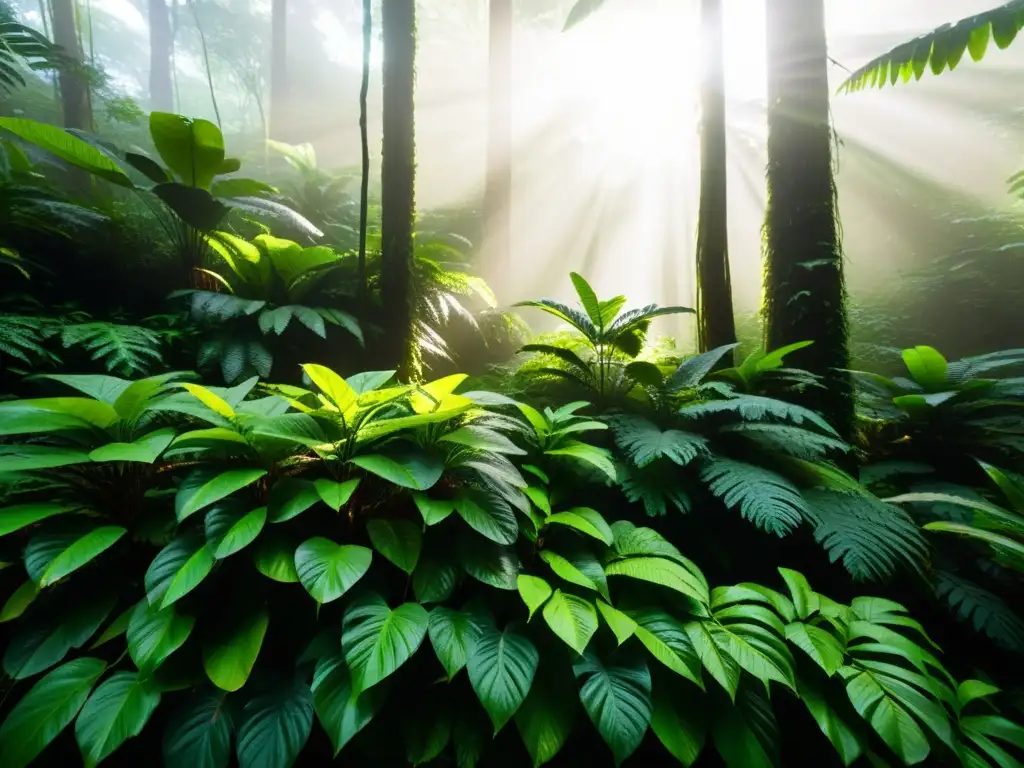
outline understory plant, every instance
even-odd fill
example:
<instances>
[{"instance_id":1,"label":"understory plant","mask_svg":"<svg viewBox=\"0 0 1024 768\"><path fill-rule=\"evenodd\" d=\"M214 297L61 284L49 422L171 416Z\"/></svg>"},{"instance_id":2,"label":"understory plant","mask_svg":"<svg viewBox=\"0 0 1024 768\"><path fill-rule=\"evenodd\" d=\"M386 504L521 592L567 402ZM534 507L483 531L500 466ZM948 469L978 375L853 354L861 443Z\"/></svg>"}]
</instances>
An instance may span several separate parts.
<instances>
[{"instance_id":1,"label":"understory plant","mask_svg":"<svg viewBox=\"0 0 1024 768\"><path fill-rule=\"evenodd\" d=\"M547 763L564 751L571 759L696 761L713 748L729 766L781 765L782 730L822 734L805 740L823 764L868 759L910 765L929 759L975 766L1010 766L1024 735L994 684L951 678L924 629L896 602L863 596L843 605L815 592L798 572L782 569L774 583L712 586L692 558L657 532L543 491L577 468L611 483L607 452L581 438L603 432L601 422L579 415L585 404L541 412L492 392L462 391L464 375L416 385L395 385L390 370L343 377L312 363L303 367L313 390L247 381L230 388L205 387L175 372L135 381L106 376L52 375L39 381L56 390L38 398L0 403L0 546L9 593L0 615L11 631L2 664L13 686L0 738L4 766L48 760L75 743L85 765L96 765L116 754L136 763L160 749L165 766L273 766L325 763L341 753L369 764L413 764L453 758L459 766Z\"/></svg>"}]
</instances>

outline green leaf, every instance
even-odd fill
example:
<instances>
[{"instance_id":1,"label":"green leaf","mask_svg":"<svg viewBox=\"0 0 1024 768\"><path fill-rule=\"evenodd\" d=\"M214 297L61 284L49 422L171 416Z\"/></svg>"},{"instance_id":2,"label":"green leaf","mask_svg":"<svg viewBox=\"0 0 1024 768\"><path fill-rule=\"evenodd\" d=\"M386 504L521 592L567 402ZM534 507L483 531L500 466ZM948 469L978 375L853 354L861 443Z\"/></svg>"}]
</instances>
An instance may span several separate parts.
<instances>
[{"instance_id":1,"label":"green leaf","mask_svg":"<svg viewBox=\"0 0 1024 768\"><path fill-rule=\"evenodd\" d=\"M266 470L251 468L230 470L219 474L192 491L183 501L178 510L178 520L182 521L195 512L226 497L235 492L250 485L266 475Z\"/></svg>"},{"instance_id":2,"label":"green leaf","mask_svg":"<svg viewBox=\"0 0 1024 768\"><path fill-rule=\"evenodd\" d=\"M89 457L94 462L133 462L149 464L154 464L167 447L175 440L176 429L172 427L155 431L132 442L114 442L100 447L90 452Z\"/></svg>"},{"instance_id":3,"label":"green leaf","mask_svg":"<svg viewBox=\"0 0 1024 768\"><path fill-rule=\"evenodd\" d=\"M538 768L554 759L566 743L572 731L578 709L578 701L572 678L568 673L560 674L558 668L551 668L543 662L528 695L515 714L515 722L523 742L532 760L534 768Z\"/></svg>"},{"instance_id":4,"label":"green leaf","mask_svg":"<svg viewBox=\"0 0 1024 768\"><path fill-rule=\"evenodd\" d=\"M126 632L133 614L138 604L136 603L125 610L114 619L110 624L90 646L90 650L95 649Z\"/></svg>"},{"instance_id":5,"label":"green leaf","mask_svg":"<svg viewBox=\"0 0 1024 768\"><path fill-rule=\"evenodd\" d=\"M267 516L267 507L260 507L242 515L229 509L214 508L206 515L205 526L207 539L214 548L214 559L222 559L241 551L255 540L264 527Z\"/></svg>"},{"instance_id":6,"label":"green leaf","mask_svg":"<svg viewBox=\"0 0 1024 768\"><path fill-rule=\"evenodd\" d=\"M576 596L566 594L557 589L543 608L543 616L550 629L571 648L579 654L583 654L588 644L598 627L597 611L590 602Z\"/></svg>"},{"instance_id":7,"label":"green leaf","mask_svg":"<svg viewBox=\"0 0 1024 768\"><path fill-rule=\"evenodd\" d=\"M71 661L52 671L36 683L11 710L0 729L0 752L3 756L3 768L23 768L33 761L73 720L85 703L93 686L105 670L107 664L99 659L84 657Z\"/></svg>"},{"instance_id":8,"label":"green leaf","mask_svg":"<svg viewBox=\"0 0 1024 768\"><path fill-rule=\"evenodd\" d=\"M200 401L205 406L218 415L228 419L233 419L236 415L234 409L221 397L205 387L191 383L182 383L180 386Z\"/></svg>"},{"instance_id":9,"label":"green leaf","mask_svg":"<svg viewBox=\"0 0 1024 768\"><path fill-rule=\"evenodd\" d=\"M239 768L290 768L303 749L311 732L314 709L312 693L308 685L297 681L287 686L253 698L245 706L237 737L237 752Z\"/></svg>"},{"instance_id":10,"label":"green leaf","mask_svg":"<svg viewBox=\"0 0 1024 768\"><path fill-rule=\"evenodd\" d=\"M102 624L113 608L115 600L113 594L101 594L98 598L77 601L63 612L47 612L37 617L30 615L28 620L18 623L3 655L3 668L5 673L14 680L20 680L48 669L62 660L70 650L78 648L85 644Z\"/></svg>"},{"instance_id":11,"label":"green leaf","mask_svg":"<svg viewBox=\"0 0 1024 768\"><path fill-rule=\"evenodd\" d=\"M948 381L947 370L948 364L944 357L936 350L927 346L920 346L903 350L902 357L913 379L927 392L938 392L943 390L947 387Z\"/></svg>"},{"instance_id":12,"label":"green leaf","mask_svg":"<svg viewBox=\"0 0 1024 768\"><path fill-rule=\"evenodd\" d=\"M181 709L176 712L164 731L163 748L164 763L166 768L227 768L231 755L232 720L227 707L225 695L221 691L209 690L192 696Z\"/></svg>"},{"instance_id":13,"label":"green leaf","mask_svg":"<svg viewBox=\"0 0 1024 768\"><path fill-rule=\"evenodd\" d=\"M580 691L580 699L592 722L613 753L616 765L620 764L634 752L643 740L652 716L651 679L647 666L642 660L632 661L624 660L612 665L605 665L591 652L575 662L574 671L577 679L583 681Z\"/></svg>"},{"instance_id":14,"label":"green leaf","mask_svg":"<svg viewBox=\"0 0 1024 768\"><path fill-rule=\"evenodd\" d=\"M773 768L779 764L778 753L778 731L770 703L750 689L742 689L735 706L727 710L724 716L715 718L713 736L716 747L728 768Z\"/></svg>"},{"instance_id":15,"label":"green leaf","mask_svg":"<svg viewBox=\"0 0 1024 768\"><path fill-rule=\"evenodd\" d=\"M53 516L68 513L81 509L81 505L75 504L44 502L37 502L5 507L0 510L0 536L6 535Z\"/></svg>"},{"instance_id":16,"label":"green leaf","mask_svg":"<svg viewBox=\"0 0 1024 768\"><path fill-rule=\"evenodd\" d=\"M420 603L443 602L451 597L460 574L457 564L450 558L430 554L429 549L420 560L413 574L412 583L415 597Z\"/></svg>"},{"instance_id":17,"label":"green leaf","mask_svg":"<svg viewBox=\"0 0 1024 768\"><path fill-rule=\"evenodd\" d=\"M86 766L91 768L110 755L128 739L139 735L160 702L161 697L160 690L152 682L139 679L138 673L124 671L116 673L97 687L84 706L76 722L75 735Z\"/></svg>"},{"instance_id":18,"label":"green leaf","mask_svg":"<svg viewBox=\"0 0 1024 768\"><path fill-rule=\"evenodd\" d=\"M637 628L637 624L634 620L624 613L602 600L597 600L597 607L599 612L615 636L619 647L633 636Z\"/></svg>"},{"instance_id":19,"label":"green leaf","mask_svg":"<svg viewBox=\"0 0 1024 768\"><path fill-rule=\"evenodd\" d=\"M525 455L526 452L514 444L509 438L497 431L486 427L471 424L459 428L442 436L438 441L467 446L486 453L494 452L509 455Z\"/></svg>"},{"instance_id":20,"label":"green leaf","mask_svg":"<svg viewBox=\"0 0 1024 768\"><path fill-rule=\"evenodd\" d=\"M785 631L787 640L805 652L830 676L836 673L844 663L845 649L841 643L830 633L819 627L798 622L787 624Z\"/></svg>"},{"instance_id":21,"label":"green leaf","mask_svg":"<svg viewBox=\"0 0 1024 768\"><path fill-rule=\"evenodd\" d=\"M269 522L274 523L286 522L301 514L320 501L321 496L316 486L311 481L295 478L283 478L274 483L269 495L268 504Z\"/></svg>"},{"instance_id":22,"label":"green leaf","mask_svg":"<svg viewBox=\"0 0 1024 768\"><path fill-rule=\"evenodd\" d=\"M493 625L483 629L467 661L467 669L472 687L491 720L496 735L521 706L531 687L539 662L539 655L533 643L525 637L507 628L499 632Z\"/></svg>"},{"instance_id":23,"label":"green leaf","mask_svg":"<svg viewBox=\"0 0 1024 768\"><path fill-rule=\"evenodd\" d=\"M422 545L422 532L416 525L406 520L391 520L380 518L374 518L367 522L367 531L374 548L393 564L406 573L411 575L415 569L418 562Z\"/></svg>"},{"instance_id":24,"label":"green leaf","mask_svg":"<svg viewBox=\"0 0 1024 768\"><path fill-rule=\"evenodd\" d=\"M149 120L150 133L155 147L164 163L185 185L208 189L214 177L220 173L225 157L223 136L217 126L206 120L162 112L151 112Z\"/></svg>"},{"instance_id":25,"label":"green leaf","mask_svg":"<svg viewBox=\"0 0 1024 768\"><path fill-rule=\"evenodd\" d=\"M517 590L517 576L521 569L521 564L513 548L500 546L487 540L477 539L471 543L461 542L459 558L465 572L474 579L497 589L512 591Z\"/></svg>"},{"instance_id":26,"label":"green leaf","mask_svg":"<svg viewBox=\"0 0 1024 768\"><path fill-rule=\"evenodd\" d=\"M529 612L528 620L532 618L534 614L547 600L552 594L552 589L547 581L539 577L521 574L517 578L517 588Z\"/></svg>"},{"instance_id":27,"label":"green leaf","mask_svg":"<svg viewBox=\"0 0 1024 768\"><path fill-rule=\"evenodd\" d=\"M579 507L554 514L547 518L546 525L561 525L571 527L612 547L614 537L611 529L599 512L588 508Z\"/></svg>"},{"instance_id":28,"label":"green leaf","mask_svg":"<svg viewBox=\"0 0 1024 768\"><path fill-rule=\"evenodd\" d=\"M698 759L706 741L708 718L706 712L707 705L702 696L694 696L692 689L685 689L681 686L671 684L660 677L653 682L651 728L666 749L684 766L692 766Z\"/></svg>"},{"instance_id":29,"label":"green leaf","mask_svg":"<svg viewBox=\"0 0 1024 768\"><path fill-rule=\"evenodd\" d=\"M20 617L39 594L39 588L33 581L28 580L19 587L5 602L2 609L0 609L0 623L10 621Z\"/></svg>"},{"instance_id":30,"label":"green leaf","mask_svg":"<svg viewBox=\"0 0 1024 768\"><path fill-rule=\"evenodd\" d=\"M801 619L806 619L819 610L820 604L818 596L811 588L806 578L798 572L783 568L778 568L786 583L795 608L797 617Z\"/></svg>"},{"instance_id":31,"label":"green leaf","mask_svg":"<svg viewBox=\"0 0 1024 768\"><path fill-rule=\"evenodd\" d=\"M365 547L354 545L341 545L322 537L316 537L306 541L297 548L294 555L295 569L299 580L314 599L321 604L331 602L341 597L362 578L369 569L372 559L372 551Z\"/></svg>"},{"instance_id":32,"label":"green leaf","mask_svg":"<svg viewBox=\"0 0 1024 768\"><path fill-rule=\"evenodd\" d=\"M296 547L287 538L275 536L264 536L254 549L253 554L254 565L260 573L273 580L282 583L295 583L300 581L295 564L295 557Z\"/></svg>"},{"instance_id":33,"label":"green leaf","mask_svg":"<svg viewBox=\"0 0 1024 768\"><path fill-rule=\"evenodd\" d=\"M428 613L417 603L405 603L392 611L380 596L370 593L350 605L345 612L343 622L342 648L353 679L355 691L365 691L392 674L416 652L424 639L428 628Z\"/></svg>"},{"instance_id":34,"label":"green leaf","mask_svg":"<svg viewBox=\"0 0 1024 768\"><path fill-rule=\"evenodd\" d=\"M22 139L43 149L71 164L97 176L120 186L130 188L135 187L124 171L105 154L88 143L55 126L23 118L9 117L0 117L0 129L6 130Z\"/></svg>"},{"instance_id":35,"label":"green leaf","mask_svg":"<svg viewBox=\"0 0 1024 768\"><path fill-rule=\"evenodd\" d=\"M988 683L978 680L965 680L959 684L957 691L957 699L961 707L965 707L970 703L978 699L986 698L1000 692L999 688Z\"/></svg>"},{"instance_id":36,"label":"green leaf","mask_svg":"<svg viewBox=\"0 0 1024 768\"><path fill-rule=\"evenodd\" d=\"M824 692L806 679L800 678L797 683L799 696L822 731L832 744L844 766L849 766L859 758L863 750L860 738L857 733L829 703Z\"/></svg>"},{"instance_id":37,"label":"green leaf","mask_svg":"<svg viewBox=\"0 0 1024 768\"><path fill-rule=\"evenodd\" d=\"M455 510L469 526L482 535L498 544L505 545L514 544L518 537L519 527L513 510L506 504L500 503L496 500L481 498L482 504L466 495L461 495L455 499Z\"/></svg>"},{"instance_id":38,"label":"green leaf","mask_svg":"<svg viewBox=\"0 0 1024 768\"><path fill-rule=\"evenodd\" d=\"M314 480L314 487L321 500L337 513L347 503L362 479L357 478L343 482L339 482L324 478Z\"/></svg>"},{"instance_id":39,"label":"green leaf","mask_svg":"<svg viewBox=\"0 0 1024 768\"><path fill-rule=\"evenodd\" d=\"M127 645L130 656L138 669L144 673L153 672L168 657L184 644L191 633L195 620L192 616L179 616L173 607L160 610L142 600L133 611L127 630Z\"/></svg>"},{"instance_id":40,"label":"green leaf","mask_svg":"<svg viewBox=\"0 0 1024 768\"><path fill-rule=\"evenodd\" d=\"M215 562L213 546L204 542L201 536L188 534L173 540L156 555L146 572L145 583L147 598L151 604L166 608L197 587L211 571Z\"/></svg>"},{"instance_id":41,"label":"green leaf","mask_svg":"<svg viewBox=\"0 0 1024 768\"><path fill-rule=\"evenodd\" d=\"M417 492L412 494L415 503L423 519L426 526L433 526L442 522L450 516L455 510L455 502L451 500L438 500L429 498L426 494Z\"/></svg>"},{"instance_id":42,"label":"green leaf","mask_svg":"<svg viewBox=\"0 0 1024 768\"><path fill-rule=\"evenodd\" d=\"M324 366L313 364L306 364L302 366L304 372L323 393L326 398L342 413L346 412L351 405L355 404L358 397L356 391L340 376Z\"/></svg>"},{"instance_id":43,"label":"green leaf","mask_svg":"<svg viewBox=\"0 0 1024 768\"><path fill-rule=\"evenodd\" d=\"M552 569L559 577L573 584L597 591L600 586L591 577L585 574L569 560L550 550L541 550L540 556Z\"/></svg>"},{"instance_id":44,"label":"green leaf","mask_svg":"<svg viewBox=\"0 0 1024 768\"><path fill-rule=\"evenodd\" d=\"M654 657L668 668L696 684L703 689L700 660L687 633L683 624L666 612L656 609L644 609L631 612L629 617L636 622L635 635Z\"/></svg>"},{"instance_id":45,"label":"green leaf","mask_svg":"<svg viewBox=\"0 0 1024 768\"><path fill-rule=\"evenodd\" d=\"M120 526L106 526L95 529L76 539L65 547L50 560L37 578L40 589L49 586L88 563L111 547L128 531ZM29 554L26 550L26 568L29 562Z\"/></svg>"},{"instance_id":46,"label":"green leaf","mask_svg":"<svg viewBox=\"0 0 1024 768\"><path fill-rule=\"evenodd\" d=\"M679 563L656 557L636 557L614 562L606 566L605 571L608 576L625 576L666 587L706 604L708 598L703 580Z\"/></svg>"},{"instance_id":47,"label":"green leaf","mask_svg":"<svg viewBox=\"0 0 1024 768\"><path fill-rule=\"evenodd\" d=\"M705 668L727 692L733 700L739 685L741 671L735 660L718 644L707 623L700 621L692 621L685 624L685 629L697 654Z\"/></svg>"},{"instance_id":48,"label":"green leaf","mask_svg":"<svg viewBox=\"0 0 1024 768\"><path fill-rule=\"evenodd\" d=\"M312 686L316 716L332 742L335 758L349 741L357 735L372 719L384 704L385 685L379 685L358 695L353 692L351 677L341 653L319 659L315 670Z\"/></svg>"},{"instance_id":49,"label":"green leaf","mask_svg":"<svg viewBox=\"0 0 1024 768\"><path fill-rule=\"evenodd\" d=\"M617 474L611 455L607 450L578 441L570 440L563 442L559 448L545 451L547 455L570 457L591 465L602 472L612 481L616 480Z\"/></svg>"},{"instance_id":50,"label":"green leaf","mask_svg":"<svg viewBox=\"0 0 1024 768\"><path fill-rule=\"evenodd\" d=\"M906 765L914 765L926 759L932 749L924 732L902 703L882 686L874 674L869 670L860 671L849 667L852 674L846 680L847 695L856 710L872 727L881 738Z\"/></svg>"},{"instance_id":51,"label":"green leaf","mask_svg":"<svg viewBox=\"0 0 1024 768\"><path fill-rule=\"evenodd\" d=\"M545 489L534 486L530 486L522 490L530 500L545 516L549 516L552 511L549 495Z\"/></svg>"},{"instance_id":52,"label":"green leaf","mask_svg":"<svg viewBox=\"0 0 1024 768\"><path fill-rule=\"evenodd\" d=\"M371 454L353 457L351 463L400 487L423 492L434 486L443 474L444 464L438 457L420 452L410 452L396 457L379 454Z\"/></svg>"},{"instance_id":53,"label":"green leaf","mask_svg":"<svg viewBox=\"0 0 1024 768\"><path fill-rule=\"evenodd\" d=\"M248 679L260 651L269 622L269 613L264 609L247 614L241 621L233 623L227 631L203 646L203 665L209 679L220 689L232 692L241 689Z\"/></svg>"},{"instance_id":54,"label":"green leaf","mask_svg":"<svg viewBox=\"0 0 1024 768\"><path fill-rule=\"evenodd\" d=\"M429 614L428 632L431 644L439 660L444 667L450 681L464 667L481 633L481 628L470 613L436 606Z\"/></svg>"}]
</instances>

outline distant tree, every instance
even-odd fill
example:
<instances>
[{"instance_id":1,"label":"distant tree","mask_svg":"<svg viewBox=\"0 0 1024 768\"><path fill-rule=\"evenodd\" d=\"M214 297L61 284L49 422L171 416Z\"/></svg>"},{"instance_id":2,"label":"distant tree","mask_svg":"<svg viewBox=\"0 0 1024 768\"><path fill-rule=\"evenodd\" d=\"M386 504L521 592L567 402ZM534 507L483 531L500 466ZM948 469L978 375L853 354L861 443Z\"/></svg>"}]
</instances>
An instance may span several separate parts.
<instances>
[{"instance_id":1,"label":"distant tree","mask_svg":"<svg viewBox=\"0 0 1024 768\"><path fill-rule=\"evenodd\" d=\"M808 339L815 343L791 355L786 361L825 377L825 386L806 391L807 404L822 412L842 434L852 430L853 408L848 352L844 278L832 153L834 137L830 123L828 69L824 0L773 0L767 14L768 83L767 206L764 230L764 298L765 347L770 350Z\"/></svg>"},{"instance_id":2,"label":"distant tree","mask_svg":"<svg viewBox=\"0 0 1024 768\"><path fill-rule=\"evenodd\" d=\"M387 0L382 6L383 58L383 101L381 263L381 298L385 314L382 352L388 364L398 367L401 372L408 373L412 324L411 289L415 203L415 138L414 93L416 47L415 0Z\"/></svg>"},{"instance_id":3,"label":"distant tree","mask_svg":"<svg viewBox=\"0 0 1024 768\"><path fill-rule=\"evenodd\" d=\"M170 15L166 0L148 0L149 33L150 53L149 92L150 110L155 111L174 112L174 92L172 70L173 51L174 43Z\"/></svg>"},{"instance_id":4,"label":"distant tree","mask_svg":"<svg viewBox=\"0 0 1024 768\"><path fill-rule=\"evenodd\" d=\"M511 260L512 127L512 64L513 0L489 0L488 124L486 186L484 201L485 234L490 264L497 275L507 274Z\"/></svg>"},{"instance_id":5,"label":"distant tree","mask_svg":"<svg viewBox=\"0 0 1024 768\"><path fill-rule=\"evenodd\" d=\"M85 130L92 128L92 117L88 82L84 61L84 57L76 21L75 0L51 0L51 7L54 42L62 50L67 62L59 71L58 78L64 127Z\"/></svg>"},{"instance_id":6,"label":"distant tree","mask_svg":"<svg viewBox=\"0 0 1024 768\"><path fill-rule=\"evenodd\" d=\"M359 102L360 117L359 117L361 157L360 206L358 258L358 283L360 300L365 298L367 285L366 266L366 248L368 221L370 162L368 127L368 98L372 41L372 0L362 0L362 46L361 79Z\"/></svg>"},{"instance_id":7,"label":"distant tree","mask_svg":"<svg viewBox=\"0 0 1024 768\"><path fill-rule=\"evenodd\" d=\"M269 132L271 138L283 140L287 139L286 124L288 117L288 104L287 37L287 0L272 0L271 11L271 51L270 84Z\"/></svg>"}]
</instances>

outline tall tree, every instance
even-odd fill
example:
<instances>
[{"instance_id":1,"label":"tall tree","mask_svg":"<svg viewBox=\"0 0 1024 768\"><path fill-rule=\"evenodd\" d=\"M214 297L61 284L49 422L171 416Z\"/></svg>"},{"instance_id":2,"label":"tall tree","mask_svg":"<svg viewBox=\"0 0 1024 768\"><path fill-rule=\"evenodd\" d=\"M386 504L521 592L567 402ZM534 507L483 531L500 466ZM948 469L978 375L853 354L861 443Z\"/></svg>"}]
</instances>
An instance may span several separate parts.
<instances>
[{"instance_id":1,"label":"tall tree","mask_svg":"<svg viewBox=\"0 0 1024 768\"><path fill-rule=\"evenodd\" d=\"M383 100L381 262L381 297L386 317L382 352L389 363L408 373L412 319L411 292L415 198L415 136L414 103L416 43L415 0L387 0L382 6L383 58Z\"/></svg>"},{"instance_id":2,"label":"tall tree","mask_svg":"<svg viewBox=\"0 0 1024 768\"><path fill-rule=\"evenodd\" d=\"M92 128L92 118L88 82L85 69L83 52L76 22L75 0L52 0L51 6L54 43L62 49L70 63L59 70L58 79L63 115L64 127L85 130Z\"/></svg>"},{"instance_id":3,"label":"tall tree","mask_svg":"<svg viewBox=\"0 0 1024 768\"><path fill-rule=\"evenodd\" d=\"M149 91L150 110L155 111L174 112L174 93L172 72L173 40L170 15L166 0L149 0L148 6L150 54Z\"/></svg>"},{"instance_id":4,"label":"tall tree","mask_svg":"<svg viewBox=\"0 0 1024 768\"><path fill-rule=\"evenodd\" d=\"M358 284L360 301L365 298L367 285L366 276L366 242L367 238L370 161L368 126L368 98L372 36L372 0L362 0L362 63L359 102L360 115L359 120L361 147L361 165L360 208L358 254Z\"/></svg>"},{"instance_id":5,"label":"tall tree","mask_svg":"<svg viewBox=\"0 0 1024 768\"><path fill-rule=\"evenodd\" d=\"M487 164L484 210L485 230L489 261L495 275L507 274L511 259L512 120L512 51L513 27L512 0L490 0L489 9L488 121Z\"/></svg>"},{"instance_id":6,"label":"tall tree","mask_svg":"<svg viewBox=\"0 0 1024 768\"><path fill-rule=\"evenodd\" d=\"M271 56L270 81L269 136L275 139L286 140L286 124L288 116L287 30L287 0L272 0L271 13Z\"/></svg>"},{"instance_id":7,"label":"tall tree","mask_svg":"<svg viewBox=\"0 0 1024 768\"><path fill-rule=\"evenodd\" d=\"M825 386L806 393L806 404L824 413L842 434L849 434L853 420L852 385L847 369L849 365L843 267L832 153L834 137L830 123L827 44L826 40L824 0L774 0L767 15L768 93L768 192L764 244L765 283L764 294L765 345L769 350L809 339L815 343L788 358L793 364L824 376Z\"/></svg>"},{"instance_id":8,"label":"tall tree","mask_svg":"<svg viewBox=\"0 0 1024 768\"><path fill-rule=\"evenodd\" d=\"M736 342L728 246L726 119L725 108L724 39L722 0L702 0L702 43L703 47L700 142L701 146L701 178L696 260L698 313L698 339L701 352ZM723 360L723 365L729 366L730 355Z\"/></svg>"}]
</instances>

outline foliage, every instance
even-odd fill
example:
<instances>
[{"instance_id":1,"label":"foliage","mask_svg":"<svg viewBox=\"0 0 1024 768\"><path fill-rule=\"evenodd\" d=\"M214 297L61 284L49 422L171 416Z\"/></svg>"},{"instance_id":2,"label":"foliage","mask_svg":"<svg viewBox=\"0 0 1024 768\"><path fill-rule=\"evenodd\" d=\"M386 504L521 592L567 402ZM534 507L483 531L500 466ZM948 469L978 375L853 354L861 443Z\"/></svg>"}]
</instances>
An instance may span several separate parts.
<instances>
[{"instance_id":1,"label":"foliage","mask_svg":"<svg viewBox=\"0 0 1024 768\"><path fill-rule=\"evenodd\" d=\"M54 70L67 64L66 58L54 44L35 30L18 22L5 4L0 4L0 91L6 92L25 85L23 70L37 71Z\"/></svg>"},{"instance_id":2,"label":"foliage","mask_svg":"<svg viewBox=\"0 0 1024 768\"><path fill-rule=\"evenodd\" d=\"M1012 0L998 7L940 27L915 39L900 45L864 65L849 76L839 90L853 92L873 87L884 88L887 84L908 83L912 77L919 81L929 69L936 75L955 69L967 51L975 62L981 61L987 52L990 41L994 41L999 49L1005 49L1013 43L1024 24L1024 1Z\"/></svg>"}]
</instances>

